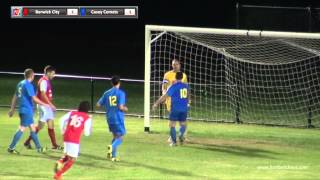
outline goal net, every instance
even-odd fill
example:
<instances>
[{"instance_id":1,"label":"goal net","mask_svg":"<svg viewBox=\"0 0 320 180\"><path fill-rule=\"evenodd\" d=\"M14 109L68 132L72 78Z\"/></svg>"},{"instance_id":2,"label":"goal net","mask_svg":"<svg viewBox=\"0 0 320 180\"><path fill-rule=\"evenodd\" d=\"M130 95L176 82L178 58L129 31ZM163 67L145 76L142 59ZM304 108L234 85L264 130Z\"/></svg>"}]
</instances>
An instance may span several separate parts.
<instances>
[{"instance_id":1,"label":"goal net","mask_svg":"<svg viewBox=\"0 0 320 180\"><path fill-rule=\"evenodd\" d=\"M181 71L186 73L191 90L191 104L188 119L222 122L239 122L261 124L297 126L320 126L319 116L320 76L320 34L310 33L297 33L235 30L221 29L195 28L160 26L150 26L146 26L145 53L145 129L148 130L150 126L150 118L168 118L168 113L163 106L151 112L151 105L162 95L161 86L165 72L172 70L171 61L175 59L181 60Z\"/></svg>"}]
</instances>

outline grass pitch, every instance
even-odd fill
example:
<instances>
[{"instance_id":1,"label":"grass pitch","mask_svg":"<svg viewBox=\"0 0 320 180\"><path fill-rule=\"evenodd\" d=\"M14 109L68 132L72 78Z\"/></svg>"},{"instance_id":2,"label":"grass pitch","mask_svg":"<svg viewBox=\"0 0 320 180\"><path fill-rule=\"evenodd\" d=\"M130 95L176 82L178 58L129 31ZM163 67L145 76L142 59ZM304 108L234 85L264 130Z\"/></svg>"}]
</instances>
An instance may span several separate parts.
<instances>
[{"instance_id":1,"label":"grass pitch","mask_svg":"<svg viewBox=\"0 0 320 180\"><path fill-rule=\"evenodd\" d=\"M187 145L172 148L167 145L168 132L167 121L152 120L152 134L144 134L143 129L143 119L126 117L127 134L124 139L124 143L119 147L119 154L121 162L111 162L106 159L106 149L111 139L111 135L107 130L104 115L93 115L94 123L92 136L82 138L81 147L81 154L73 167L65 174L64 179L318 179L320 156L320 131L316 129L299 129L245 125L223 124L196 122L189 122L188 137L190 141ZM8 154L6 151L19 122L17 114L10 120L6 114L8 109L1 108L0 113L0 128L0 179L52 179L54 162L63 154L58 151L49 151L45 154L39 154L32 150L28 150L23 147L23 143L30 131L25 132L17 147L21 154L17 155ZM39 134L42 145L50 147L50 142L45 128ZM58 121L56 121L56 129L57 139L61 142L60 130L58 130ZM58 112L57 117L61 116L63 112Z\"/></svg>"}]
</instances>

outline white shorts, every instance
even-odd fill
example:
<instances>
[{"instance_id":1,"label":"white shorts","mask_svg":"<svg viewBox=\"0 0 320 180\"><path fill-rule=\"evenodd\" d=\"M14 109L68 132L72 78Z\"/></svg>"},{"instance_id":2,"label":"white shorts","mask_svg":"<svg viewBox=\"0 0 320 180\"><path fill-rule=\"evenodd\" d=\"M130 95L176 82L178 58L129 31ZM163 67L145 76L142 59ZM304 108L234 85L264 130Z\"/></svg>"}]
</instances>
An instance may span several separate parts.
<instances>
[{"instance_id":1,"label":"white shorts","mask_svg":"<svg viewBox=\"0 0 320 180\"><path fill-rule=\"evenodd\" d=\"M75 143L68 142L64 142L64 153L68 155L69 156L74 157L72 158L77 158L79 153L80 145Z\"/></svg>"},{"instance_id":2,"label":"white shorts","mask_svg":"<svg viewBox=\"0 0 320 180\"><path fill-rule=\"evenodd\" d=\"M47 122L49 120L53 120L54 118L54 110L53 112L52 108L46 106L40 105L38 106L39 110L39 120L42 122Z\"/></svg>"}]
</instances>

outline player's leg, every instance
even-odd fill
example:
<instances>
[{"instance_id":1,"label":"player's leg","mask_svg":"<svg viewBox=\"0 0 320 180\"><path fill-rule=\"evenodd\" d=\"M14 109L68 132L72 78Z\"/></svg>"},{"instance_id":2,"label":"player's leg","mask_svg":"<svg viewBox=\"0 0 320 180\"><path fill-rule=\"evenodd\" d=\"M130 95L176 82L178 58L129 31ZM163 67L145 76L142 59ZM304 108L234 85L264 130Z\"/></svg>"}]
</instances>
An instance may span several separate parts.
<instances>
[{"instance_id":1,"label":"player's leg","mask_svg":"<svg viewBox=\"0 0 320 180\"><path fill-rule=\"evenodd\" d=\"M36 126L34 124L30 124L29 126L30 130L30 135L32 139L32 140L35 144L37 151L37 152L42 153L46 151L46 148L43 148L40 143L38 136L36 132Z\"/></svg>"},{"instance_id":2,"label":"player's leg","mask_svg":"<svg viewBox=\"0 0 320 180\"><path fill-rule=\"evenodd\" d=\"M185 141L185 134L187 127L187 122L185 121L180 121L179 124L180 122L180 126L179 133L180 131L179 138L180 144L183 144Z\"/></svg>"},{"instance_id":3,"label":"player's leg","mask_svg":"<svg viewBox=\"0 0 320 180\"><path fill-rule=\"evenodd\" d=\"M77 159L68 155L66 155L66 159L67 159L66 161L60 169L56 171L55 176L54 174L54 179L58 179L57 180L61 179L63 174L72 167L72 166L76 160Z\"/></svg>"},{"instance_id":4,"label":"player's leg","mask_svg":"<svg viewBox=\"0 0 320 180\"><path fill-rule=\"evenodd\" d=\"M117 154L118 147L122 144L123 140L123 136L124 136L126 132L125 128L124 123L120 123L122 124L117 124L113 129L113 135L115 140L114 141L111 146L112 150L112 155L111 160L114 161L119 161L119 157L118 159Z\"/></svg>"},{"instance_id":5,"label":"player's leg","mask_svg":"<svg viewBox=\"0 0 320 180\"><path fill-rule=\"evenodd\" d=\"M123 136L119 135L116 135L115 141L112 143L112 155L111 160L114 161L118 161L119 159L117 157L117 153L118 147L122 144L123 140Z\"/></svg>"},{"instance_id":6,"label":"player's leg","mask_svg":"<svg viewBox=\"0 0 320 180\"><path fill-rule=\"evenodd\" d=\"M56 140L54 128L54 121L53 119L49 119L47 122L48 128L48 132L52 145L52 149L55 149L60 150L64 148L60 146L56 143Z\"/></svg>"},{"instance_id":7,"label":"player's leg","mask_svg":"<svg viewBox=\"0 0 320 180\"><path fill-rule=\"evenodd\" d=\"M180 112L179 115L179 122L180 126L179 133L180 131L179 138L180 144L183 144L185 140L185 137L184 137L187 127L187 112Z\"/></svg>"},{"instance_id":8,"label":"player's leg","mask_svg":"<svg viewBox=\"0 0 320 180\"><path fill-rule=\"evenodd\" d=\"M38 106L39 115L39 119L38 124L36 127L36 131L34 132L38 133L45 125L45 121L42 121L42 120L44 116L44 111L42 107L43 106ZM32 149L31 142L32 138L30 135L27 140L24 142L24 146L28 149Z\"/></svg>"},{"instance_id":9,"label":"player's leg","mask_svg":"<svg viewBox=\"0 0 320 180\"><path fill-rule=\"evenodd\" d=\"M54 113L52 109L52 108L45 106L40 106L40 111L42 112L41 114L40 121L46 123L48 127L48 134L50 138L52 146L52 149L62 149L61 146L57 145L56 140L54 128Z\"/></svg>"},{"instance_id":10,"label":"player's leg","mask_svg":"<svg viewBox=\"0 0 320 180\"><path fill-rule=\"evenodd\" d=\"M112 159L112 154L113 148L112 150L112 145L114 142L116 138L115 132L114 134L113 132L115 128L115 125L113 124L109 124L108 122L109 131L112 133L113 137L111 142L107 147L107 157L108 159Z\"/></svg>"},{"instance_id":11,"label":"player's leg","mask_svg":"<svg viewBox=\"0 0 320 180\"><path fill-rule=\"evenodd\" d=\"M170 146L175 146L176 144L176 131L175 127L176 125L176 121L179 120L179 116L177 115L180 115L176 112L171 111L169 115L169 120L170 120L169 124L170 134L172 142L171 142Z\"/></svg>"},{"instance_id":12,"label":"player's leg","mask_svg":"<svg viewBox=\"0 0 320 180\"><path fill-rule=\"evenodd\" d=\"M19 152L15 149L16 145L21 138L23 134L24 130L25 132L26 127L22 125L20 125L17 131L13 137L12 141L8 148L8 152L14 154L19 154Z\"/></svg>"},{"instance_id":13,"label":"player's leg","mask_svg":"<svg viewBox=\"0 0 320 180\"><path fill-rule=\"evenodd\" d=\"M24 141L24 146L28 149L32 149L31 142L32 139L31 134L25 142ZM45 124L44 123L39 121L37 126L35 126L35 132L37 135L39 131L43 128Z\"/></svg>"},{"instance_id":14,"label":"player's leg","mask_svg":"<svg viewBox=\"0 0 320 180\"><path fill-rule=\"evenodd\" d=\"M177 144L176 139L176 130L175 125L176 127L176 121L174 120L170 120L169 125L170 131L170 135L172 142L170 145L171 146L176 146L176 142Z\"/></svg>"},{"instance_id":15,"label":"player's leg","mask_svg":"<svg viewBox=\"0 0 320 180\"><path fill-rule=\"evenodd\" d=\"M59 169L58 168L54 176L54 179L61 179L62 175L68 170L69 170L75 161L78 156L79 152L79 144L72 143L66 142L65 143L65 149L64 147L65 156L61 159L56 162L56 163L60 161L60 162L62 161L64 166Z\"/></svg>"},{"instance_id":16,"label":"player's leg","mask_svg":"<svg viewBox=\"0 0 320 180\"><path fill-rule=\"evenodd\" d=\"M54 169L55 173L60 170L61 170L61 169L67 161L69 158L69 156L67 154L68 150L67 148L67 144L68 143L64 142L64 148L65 146L64 151L64 155L57 161L56 162L55 167ZM80 150L80 145L79 147L79 152Z\"/></svg>"},{"instance_id":17,"label":"player's leg","mask_svg":"<svg viewBox=\"0 0 320 180\"><path fill-rule=\"evenodd\" d=\"M171 108L171 99L172 98L168 97L165 102L167 112L170 114ZM171 136L169 135L167 142L170 143L172 143ZM170 120L168 123L169 127L170 125Z\"/></svg>"}]
</instances>

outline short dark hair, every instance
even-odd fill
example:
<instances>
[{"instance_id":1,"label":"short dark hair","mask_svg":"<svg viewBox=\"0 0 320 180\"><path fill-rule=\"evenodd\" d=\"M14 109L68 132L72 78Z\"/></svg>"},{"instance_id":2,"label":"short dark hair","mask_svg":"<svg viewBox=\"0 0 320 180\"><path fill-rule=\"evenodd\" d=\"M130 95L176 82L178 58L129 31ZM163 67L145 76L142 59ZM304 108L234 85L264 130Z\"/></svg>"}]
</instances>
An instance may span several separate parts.
<instances>
[{"instance_id":1,"label":"short dark hair","mask_svg":"<svg viewBox=\"0 0 320 180\"><path fill-rule=\"evenodd\" d=\"M46 74L53 71L57 71L56 70L53 66L49 65L47 65L44 69L44 73Z\"/></svg>"},{"instance_id":2,"label":"short dark hair","mask_svg":"<svg viewBox=\"0 0 320 180\"><path fill-rule=\"evenodd\" d=\"M30 78L33 73L34 75L34 71L32 69L28 68L26 70L25 68L24 75L25 79L26 79Z\"/></svg>"},{"instance_id":3,"label":"short dark hair","mask_svg":"<svg viewBox=\"0 0 320 180\"><path fill-rule=\"evenodd\" d=\"M78 111L80 112L84 112L87 113L89 111L90 107L90 103L87 101L81 101L78 107Z\"/></svg>"},{"instance_id":4,"label":"short dark hair","mask_svg":"<svg viewBox=\"0 0 320 180\"><path fill-rule=\"evenodd\" d=\"M116 75L114 76L112 76L111 81L112 85L115 86L119 84L120 82L120 77Z\"/></svg>"},{"instance_id":5,"label":"short dark hair","mask_svg":"<svg viewBox=\"0 0 320 180\"><path fill-rule=\"evenodd\" d=\"M175 77L177 81L178 80L182 80L183 78L183 73L181 72L177 72Z\"/></svg>"}]
</instances>

